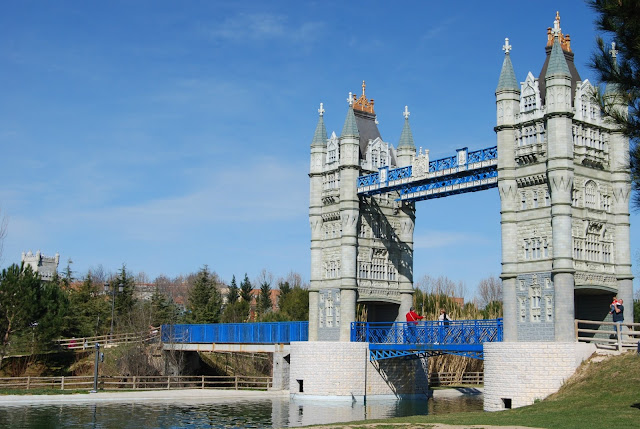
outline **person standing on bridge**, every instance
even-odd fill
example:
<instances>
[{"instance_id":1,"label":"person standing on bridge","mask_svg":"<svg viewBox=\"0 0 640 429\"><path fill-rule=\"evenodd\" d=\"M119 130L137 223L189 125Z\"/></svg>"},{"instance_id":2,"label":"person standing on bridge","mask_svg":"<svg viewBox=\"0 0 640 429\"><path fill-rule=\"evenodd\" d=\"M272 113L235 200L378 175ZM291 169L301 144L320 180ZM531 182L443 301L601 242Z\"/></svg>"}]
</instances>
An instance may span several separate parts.
<instances>
[{"instance_id":1,"label":"person standing on bridge","mask_svg":"<svg viewBox=\"0 0 640 429\"><path fill-rule=\"evenodd\" d=\"M440 314L438 318L439 332L439 342L444 344L447 333L447 330L449 323L451 320L447 314L445 310L446 309L441 308L440 310Z\"/></svg>"},{"instance_id":2,"label":"person standing on bridge","mask_svg":"<svg viewBox=\"0 0 640 429\"><path fill-rule=\"evenodd\" d=\"M407 334L405 340L407 342L413 343L417 342L417 327L418 321L424 318L424 316L421 316L416 313L414 307L411 307L409 312L406 314L407 328Z\"/></svg>"}]
</instances>

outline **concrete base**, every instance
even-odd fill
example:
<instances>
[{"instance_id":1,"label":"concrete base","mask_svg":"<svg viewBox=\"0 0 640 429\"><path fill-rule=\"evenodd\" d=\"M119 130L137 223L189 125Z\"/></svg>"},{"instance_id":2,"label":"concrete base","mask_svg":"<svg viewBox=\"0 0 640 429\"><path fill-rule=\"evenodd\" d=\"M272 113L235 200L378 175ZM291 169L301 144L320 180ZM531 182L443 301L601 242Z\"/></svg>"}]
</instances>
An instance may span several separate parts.
<instances>
[{"instance_id":1,"label":"concrete base","mask_svg":"<svg viewBox=\"0 0 640 429\"><path fill-rule=\"evenodd\" d=\"M428 392L427 359L409 359L397 358L373 362L369 361L368 343L335 342L292 342L291 346L290 365L290 381L289 388L292 398L308 398L341 399L361 401L366 397L390 398L409 397L417 394L426 396Z\"/></svg>"},{"instance_id":2,"label":"concrete base","mask_svg":"<svg viewBox=\"0 0 640 429\"><path fill-rule=\"evenodd\" d=\"M512 408L516 408L533 404L537 400L541 400L556 392L569 377L573 375L578 366L595 352L594 344L571 342L504 342L500 343L484 343L484 411L497 411Z\"/></svg>"}]
</instances>

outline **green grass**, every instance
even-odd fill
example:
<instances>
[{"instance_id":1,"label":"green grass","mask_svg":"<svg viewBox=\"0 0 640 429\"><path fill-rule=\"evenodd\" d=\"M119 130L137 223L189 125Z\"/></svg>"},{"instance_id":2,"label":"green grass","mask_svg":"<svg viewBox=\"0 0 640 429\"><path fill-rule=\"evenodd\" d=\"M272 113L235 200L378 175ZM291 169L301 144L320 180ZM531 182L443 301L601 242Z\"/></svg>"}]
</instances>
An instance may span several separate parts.
<instances>
[{"instance_id":1,"label":"green grass","mask_svg":"<svg viewBox=\"0 0 640 429\"><path fill-rule=\"evenodd\" d=\"M627 353L623 355L612 357L602 362L589 362L582 365L571 379L555 394L530 406L498 412L474 412L427 416L416 416L383 420L379 420L380 425L375 425L376 429L388 428L391 423L407 423L412 427L426 427L430 423L442 423L456 425L494 425L501 426L514 425L553 429L599 429L609 427L623 428L640 427L640 356L635 353ZM344 426L355 427L366 422L355 422ZM376 422L371 419L367 424Z\"/></svg>"}]
</instances>

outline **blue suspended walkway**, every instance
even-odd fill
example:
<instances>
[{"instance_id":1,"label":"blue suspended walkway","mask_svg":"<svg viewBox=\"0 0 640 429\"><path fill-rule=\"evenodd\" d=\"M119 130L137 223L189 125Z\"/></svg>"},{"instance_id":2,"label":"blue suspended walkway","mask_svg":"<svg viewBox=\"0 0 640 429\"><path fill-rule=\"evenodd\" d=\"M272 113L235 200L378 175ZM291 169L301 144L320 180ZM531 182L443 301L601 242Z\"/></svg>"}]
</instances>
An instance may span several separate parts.
<instances>
[{"instance_id":1,"label":"blue suspended walkway","mask_svg":"<svg viewBox=\"0 0 640 429\"><path fill-rule=\"evenodd\" d=\"M483 190L497 187L498 174L497 169L498 155L496 146L475 151L469 152L467 148L459 149L456 155L428 162L424 159L424 165L420 166L421 155L416 158L413 165L392 169L388 167L383 167L376 173L358 177L357 182L357 195L368 196L396 191L399 193L398 201L418 201Z\"/></svg>"},{"instance_id":2,"label":"blue suspended walkway","mask_svg":"<svg viewBox=\"0 0 640 429\"><path fill-rule=\"evenodd\" d=\"M483 342L499 342L503 340L503 319L490 319L488 320L469 320L449 321L447 324L435 321L427 321L416 324L404 322L353 322L351 326L351 342L369 342L370 360L378 360L406 356L433 356L445 354L452 354L479 359L483 359Z\"/></svg>"}]
</instances>

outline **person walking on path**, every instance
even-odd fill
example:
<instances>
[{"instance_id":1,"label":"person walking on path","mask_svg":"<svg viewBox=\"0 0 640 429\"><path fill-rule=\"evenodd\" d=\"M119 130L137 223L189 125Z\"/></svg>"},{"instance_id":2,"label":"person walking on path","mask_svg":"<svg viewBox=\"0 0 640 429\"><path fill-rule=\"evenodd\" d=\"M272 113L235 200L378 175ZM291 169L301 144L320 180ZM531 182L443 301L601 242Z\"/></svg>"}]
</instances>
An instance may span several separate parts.
<instances>
[{"instance_id":1,"label":"person walking on path","mask_svg":"<svg viewBox=\"0 0 640 429\"><path fill-rule=\"evenodd\" d=\"M424 318L424 316L421 316L416 313L414 307L411 307L409 312L406 313L407 329L407 334L405 338L405 342L415 343L417 340L417 327L418 321Z\"/></svg>"}]
</instances>

